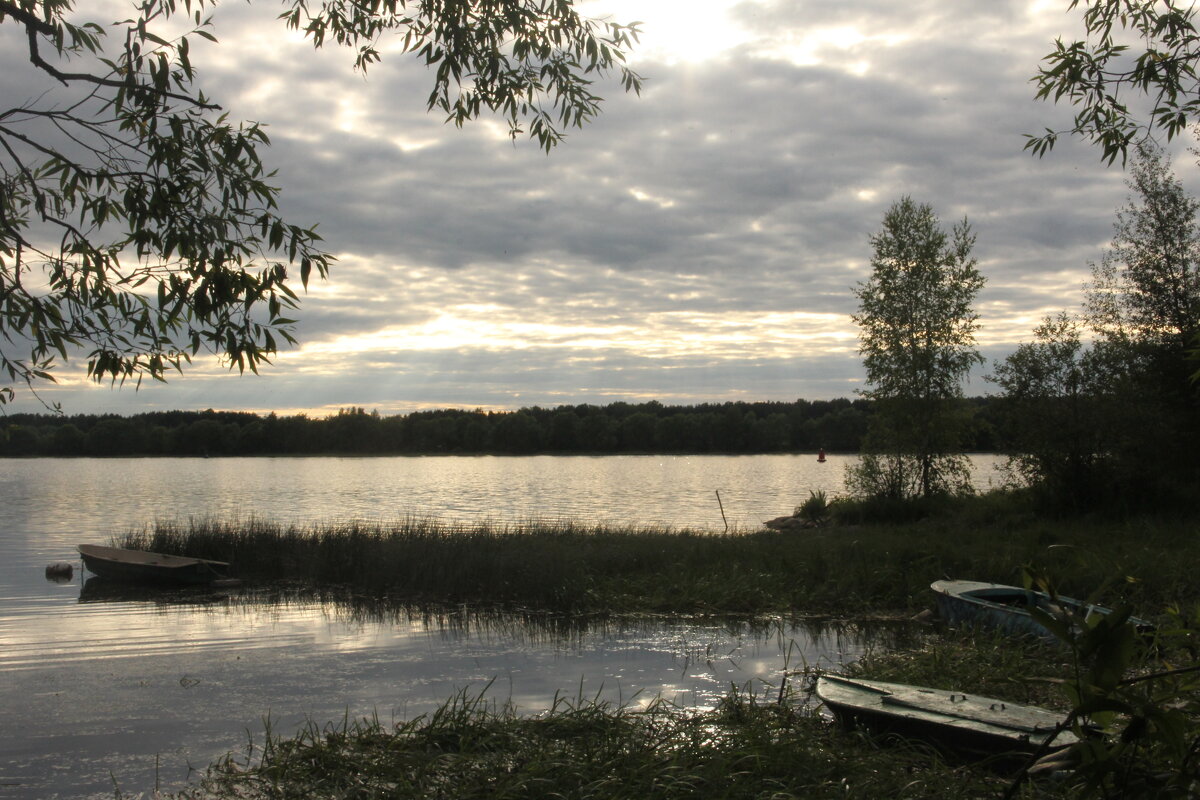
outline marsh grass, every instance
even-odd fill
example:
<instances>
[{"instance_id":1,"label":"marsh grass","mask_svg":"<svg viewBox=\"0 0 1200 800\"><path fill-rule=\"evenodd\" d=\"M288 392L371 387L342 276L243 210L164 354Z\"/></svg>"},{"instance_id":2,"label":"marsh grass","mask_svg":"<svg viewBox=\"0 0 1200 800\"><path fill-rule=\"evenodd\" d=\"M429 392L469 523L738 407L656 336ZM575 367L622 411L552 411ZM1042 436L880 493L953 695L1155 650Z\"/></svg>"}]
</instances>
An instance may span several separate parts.
<instances>
[{"instance_id":1,"label":"marsh grass","mask_svg":"<svg viewBox=\"0 0 1200 800\"><path fill-rule=\"evenodd\" d=\"M533 521L517 525L410 520L391 525L357 523L286 526L259 520L163 522L126 536L122 545L229 560L238 574L283 597L327 597L358 614L426 606L454 622L453 604L564 624L619 613L783 614L825 615L835 619L907 615L932 603L929 582L944 577L1020 584L1025 566L1053 576L1060 592L1113 605L1128 601L1140 616L1157 617L1168 605L1195 606L1200 596L1193 574L1200 552L1197 518L1049 519L1034 515L1019 496L997 494L949 504L908 523L871 523L848 503L831 526L800 533L712 533L644 527L627 528ZM803 668L795 681L781 683L777 702L734 690L712 711L685 710L657 701L642 710L583 698L557 699L552 710L534 717L463 692L430 714L393 726L369 719L322 727L314 724L287 738L268 731L264 746L216 763L180 798L598 798L963 798L1012 796L1054 798L1071 791L1070 782L1021 784L978 766L950 763L920 744L886 741L836 728L784 690L800 685ZM1063 710L1067 707L1059 682L1071 672L1063 649L985 632L929 630L901 648L879 647L848 669L857 676L961 691Z\"/></svg>"},{"instance_id":2,"label":"marsh grass","mask_svg":"<svg viewBox=\"0 0 1200 800\"><path fill-rule=\"evenodd\" d=\"M1200 563L1199 526L1194 518L1046 519L1029 514L1022 503L999 493L960 503L919 521L901 524L837 524L800 533L750 532L716 533L655 527L622 527L561 522L456 523L414 518L391 524L352 522L293 526L256 519L164 521L124 535L123 546L230 561L237 576L254 581L293 581L309 586L341 586L364 596L397 598L406 602L467 603L563 613L676 613L743 614L784 613L849 617L910 614L931 605L930 582L943 577L1020 584L1025 565L1054 576L1062 593L1107 603L1131 602L1140 616L1154 616L1171 604L1188 605L1200 599L1191 564Z\"/></svg>"},{"instance_id":3,"label":"marsh grass","mask_svg":"<svg viewBox=\"0 0 1200 800\"><path fill-rule=\"evenodd\" d=\"M1060 683L1072 673L1068 655L1062 648L1039 639L1014 637L990 630L952 630L928 636L903 648L874 648L844 670L848 676L964 692L1063 711L1064 716L1070 705Z\"/></svg>"},{"instance_id":4,"label":"marsh grass","mask_svg":"<svg viewBox=\"0 0 1200 800\"><path fill-rule=\"evenodd\" d=\"M966 798L999 795L1006 779L985 770L947 764L923 747L888 747L856 734L842 733L807 707L766 702L734 690L714 710L690 712L659 701L639 710L589 699L557 699L550 711L529 718L462 692L433 713L390 727L373 718L324 728L311 725L289 739L268 735L263 748L217 762L194 787L176 796L190 800L229 798L489 798L728 798ZM1028 786L1019 797L1054 797L1053 787Z\"/></svg>"}]
</instances>

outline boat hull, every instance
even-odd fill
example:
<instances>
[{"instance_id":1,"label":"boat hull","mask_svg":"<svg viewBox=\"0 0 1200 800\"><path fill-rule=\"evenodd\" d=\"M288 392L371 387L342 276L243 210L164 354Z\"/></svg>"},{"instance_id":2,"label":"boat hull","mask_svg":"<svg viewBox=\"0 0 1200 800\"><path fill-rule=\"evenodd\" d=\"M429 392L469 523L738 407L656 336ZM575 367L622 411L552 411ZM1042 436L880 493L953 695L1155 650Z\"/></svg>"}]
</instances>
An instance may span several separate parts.
<instances>
[{"instance_id":1,"label":"boat hull","mask_svg":"<svg viewBox=\"0 0 1200 800\"><path fill-rule=\"evenodd\" d=\"M86 568L95 575L116 581L184 585L206 584L225 577L224 570L229 566L226 562L93 545L79 545L78 549Z\"/></svg>"},{"instance_id":2,"label":"boat hull","mask_svg":"<svg viewBox=\"0 0 1200 800\"><path fill-rule=\"evenodd\" d=\"M997 699L910 685L852 679L826 674L817 680L816 694L840 723L850 727L863 727L878 733L887 733L929 741L947 750L979 757L1026 756L1036 752L1048 752L1069 746L1079 740L1071 730L1058 727L1065 716L1042 708L1020 705Z\"/></svg>"},{"instance_id":3,"label":"boat hull","mask_svg":"<svg viewBox=\"0 0 1200 800\"><path fill-rule=\"evenodd\" d=\"M1096 614L1106 615L1112 613L1111 609L1063 596L1052 597L1045 593L1013 586L971 581L939 580L930 585L936 595L937 609L940 617L950 625L987 627L1010 634L1032 636L1055 641L1055 636L1032 616L1029 609L1036 608L1052 612L1057 608L1081 612L1087 617ZM1132 617L1129 621L1140 630L1150 630L1154 627L1148 622Z\"/></svg>"}]
</instances>

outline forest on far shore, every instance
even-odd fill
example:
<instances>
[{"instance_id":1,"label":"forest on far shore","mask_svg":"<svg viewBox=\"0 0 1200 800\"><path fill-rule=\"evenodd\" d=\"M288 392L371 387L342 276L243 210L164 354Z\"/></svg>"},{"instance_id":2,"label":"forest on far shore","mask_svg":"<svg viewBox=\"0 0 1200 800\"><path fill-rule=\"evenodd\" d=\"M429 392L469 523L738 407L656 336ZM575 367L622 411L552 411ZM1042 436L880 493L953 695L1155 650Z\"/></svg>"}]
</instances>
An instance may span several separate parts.
<instances>
[{"instance_id":1,"label":"forest on far shore","mask_svg":"<svg viewBox=\"0 0 1200 800\"><path fill-rule=\"evenodd\" d=\"M858 453L873 408L870 400L839 399L785 402L733 402L670 407L657 402L524 408L516 411L436 410L389 416L353 407L324 418L214 410L150 412L128 416L98 415L12 414L0 419L0 456L187 456L365 454L608 454L613 453L748 454L829 451ZM996 398L978 397L967 401L973 415L966 450L991 453L1001 446Z\"/></svg>"}]
</instances>

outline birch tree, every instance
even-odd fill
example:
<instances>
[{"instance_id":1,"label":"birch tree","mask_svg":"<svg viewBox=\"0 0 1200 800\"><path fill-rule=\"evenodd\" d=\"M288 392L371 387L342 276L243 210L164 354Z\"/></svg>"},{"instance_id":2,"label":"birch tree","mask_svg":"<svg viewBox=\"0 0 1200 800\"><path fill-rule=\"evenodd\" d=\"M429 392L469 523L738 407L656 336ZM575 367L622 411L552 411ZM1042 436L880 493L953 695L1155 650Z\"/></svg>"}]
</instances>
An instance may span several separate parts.
<instances>
[{"instance_id":1,"label":"birch tree","mask_svg":"<svg viewBox=\"0 0 1200 800\"><path fill-rule=\"evenodd\" d=\"M857 495L900 499L963 491L969 486L968 462L960 449L968 418L961 384L973 365L983 362L973 339L979 324L972 303L985 282L971 253L976 239L965 217L947 235L930 205L917 203L906 195L885 213L881 231L869 239L874 251L871 278L855 290L861 306L854 320L860 327L860 350L867 375L866 397L874 401L874 411L860 464L848 474L848 488Z\"/></svg>"}]
</instances>

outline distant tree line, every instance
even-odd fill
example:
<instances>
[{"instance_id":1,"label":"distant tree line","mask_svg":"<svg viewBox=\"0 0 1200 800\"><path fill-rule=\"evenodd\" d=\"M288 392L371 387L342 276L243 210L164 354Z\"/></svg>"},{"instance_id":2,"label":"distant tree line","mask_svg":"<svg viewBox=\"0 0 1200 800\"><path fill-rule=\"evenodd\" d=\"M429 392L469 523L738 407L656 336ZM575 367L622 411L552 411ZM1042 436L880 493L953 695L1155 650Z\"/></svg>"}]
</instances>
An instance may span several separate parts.
<instances>
[{"instance_id":1,"label":"distant tree line","mask_svg":"<svg viewBox=\"0 0 1200 800\"><path fill-rule=\"evenodd\" d=\"M826 451L858 453L873 407L866 399L784 402L737 402L668 407L658 402L525 408L507 413L448 409L389 416L354 407L325 418L206 410L153 412L129 416L97 415L12 414L0 420L0 456L173 456L367 454L608 454L612 453L747 454ZM981 452L997 449L993 402L987 397L969 401L975 412L969 449Z\"/></svg>"}]
</instances>

